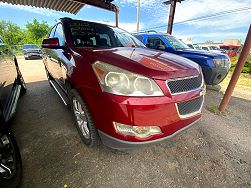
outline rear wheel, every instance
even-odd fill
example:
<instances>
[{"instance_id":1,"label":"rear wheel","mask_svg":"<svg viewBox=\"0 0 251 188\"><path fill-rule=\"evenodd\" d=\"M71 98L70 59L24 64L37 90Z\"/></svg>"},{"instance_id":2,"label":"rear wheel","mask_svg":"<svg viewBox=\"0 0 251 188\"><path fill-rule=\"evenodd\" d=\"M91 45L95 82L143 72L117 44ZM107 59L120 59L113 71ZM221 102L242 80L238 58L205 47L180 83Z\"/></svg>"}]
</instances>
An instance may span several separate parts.
<instances>
[{"instance_id":1,"label":"rear wheel","mask_svg":"<svg viewBox=\"0 0 251 188\"><path fill-rule=\"evenodd\" d=\"M83 100L79 94L76 90L72 89L70 92L71 105L73 114L75 121L76 126L81 138L84 143L90 147L92 147L96 146L100 144L100 139L96 128L90 113L86 104Z\"/></svg>"},{"instance_id":2,"label":"rear wheel","mask_svg":"<svg viewBox=\"0 0 251 188\"><path fill-rule=\"evenodd\" d=\"M20 183L21 179L21 173L22 169L21 158L14 136L10 133L0 133L0 187L9 188L11 188L18 187Z\"/></svg>"}]
</instances>

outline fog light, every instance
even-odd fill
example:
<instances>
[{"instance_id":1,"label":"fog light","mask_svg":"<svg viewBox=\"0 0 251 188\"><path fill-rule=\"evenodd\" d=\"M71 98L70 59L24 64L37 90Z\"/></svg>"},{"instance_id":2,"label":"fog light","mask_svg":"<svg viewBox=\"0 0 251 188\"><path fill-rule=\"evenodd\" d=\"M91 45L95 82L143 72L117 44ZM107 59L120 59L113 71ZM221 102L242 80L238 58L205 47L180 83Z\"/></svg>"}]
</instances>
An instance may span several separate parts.
<instances>
[{"instance_id":1,"label":"fog light","mask_svg":"<svg viewBox=\"0 0 251 188\"><path fill-rule=\"evenodd\" d=\"M114 121L114 125L116 132L126 135L129 135L134 136L140 138L146 138L153 135L162 133L161 129L157 126L132 126L119 123L115 122Z\"/></svg>"}]
</instances>

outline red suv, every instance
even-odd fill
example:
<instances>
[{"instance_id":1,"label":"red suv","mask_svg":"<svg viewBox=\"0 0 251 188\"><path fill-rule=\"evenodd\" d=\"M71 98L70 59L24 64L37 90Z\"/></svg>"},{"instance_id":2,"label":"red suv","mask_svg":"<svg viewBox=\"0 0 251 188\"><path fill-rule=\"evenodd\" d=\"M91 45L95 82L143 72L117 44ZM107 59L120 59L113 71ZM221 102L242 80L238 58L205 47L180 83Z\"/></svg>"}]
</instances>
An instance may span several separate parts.
<instances>
[{"instance_id":1,"label":"red suv","mask_svg":"<svg viewBox=\"0 0 251 188\"><path fill-rule=\"evenodd\" d=\"M42 46L45 52L44 62L50 85L54 88L63 101L65 105L70 105L75 119L77 128L84 143L89 146L93 146L97 145L101 142L110 147L116 149L124 150L136 147L142 145L159 141L169 138L184 129L195 123L200 119L204 98L204 82L201 69L197 64L187 59L168 53L148 49L137 39L125 31L118 28L102 24L77 20L73 20L69 18L62 18L60 22L53 27L49 35L48 39L44 39Z\"/></svg>"}]
</instances>

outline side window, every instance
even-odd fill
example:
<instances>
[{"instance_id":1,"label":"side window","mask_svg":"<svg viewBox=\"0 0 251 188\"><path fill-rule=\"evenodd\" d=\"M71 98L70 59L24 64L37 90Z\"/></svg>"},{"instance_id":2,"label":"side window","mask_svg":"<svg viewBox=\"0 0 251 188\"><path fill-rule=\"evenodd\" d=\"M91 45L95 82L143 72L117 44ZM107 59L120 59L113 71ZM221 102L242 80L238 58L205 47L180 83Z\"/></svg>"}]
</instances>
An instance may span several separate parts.
<instances>
[{"instance_id":1,"label":"side window","mask_svg":"<svg viewBox=\"0 0 251 188\"><path fill-rule=\"evenodd\" d=\"M148 37L146 46L149 48L161 50L165 50L167 47L163 41L158 37Z\"/></svg>"},{"instance_id":2,"label":"side window","mask_svg":"<svg viewBox=\"0 0 251 188\"><path fill-rule=\"evenodd\" d=\"M202 47L202 49L208 51L208 48L206 47Z\"/></svg>"},{"instance_id":3,"label":"side window","mask_svg":"<svg viewBox=\"0 0 251 188\"><path fill-rule=\"evenodd\" d=\"M192 49L194 49L193 45L189 44L186 45L188 46Z\"/></svg>"},{"instance_id":4,"label":"side window","mask_svg":"<svg viewBox=\"0 0 251 188\"><path fill-rule=\"evenodd\" d=\"M62 26L61 24L58 24L55 32L54 37L59 39L59 44L60 46L64 46L65 44L65 39Z\"/></svg>"},{"instance_id":5,"label":"side window","mask_svg":"<svg viewBox=\"0 0 251 188\"><path fill-rule=\"evenodd\" d=\"M50 35L49 33L49 38L53 38L54 36L55 31L56 27L55 25L51 30Z\"/></svg>"},{"instance_id":6,"label":"side window","mask_svg":"<svg viewBox=\"0 0 251 188\"><path fill-rule=\"evenodd\" d=\"M144 37L143 36L135 35L136 38L142 42L143 42Z\"/></svg>"}]
</instances>

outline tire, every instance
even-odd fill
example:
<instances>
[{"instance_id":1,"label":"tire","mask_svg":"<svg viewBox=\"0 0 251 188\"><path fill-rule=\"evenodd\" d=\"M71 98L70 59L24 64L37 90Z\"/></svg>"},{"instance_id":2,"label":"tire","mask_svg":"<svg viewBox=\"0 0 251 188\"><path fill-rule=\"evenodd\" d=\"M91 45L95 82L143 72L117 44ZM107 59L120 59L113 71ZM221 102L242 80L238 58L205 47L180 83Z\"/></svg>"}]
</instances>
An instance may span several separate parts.
<instances>
[{"instance_id":1,"label":"tire","mask_svg":"<svg viewBox=\"0 0 251 188\"><path fill-rule=\"evenodd\" d=\"M12 155L14 160L13 165L15 169L16 170L11 171L12 173L13 174L8 174L0 173L0 187L3 188L18 188L21 181L22 171L22 166L20 153L14 137L12 133L8 132L10 133L0 133L1 140L0 141L1 145L0 143L1 152L0 163L6 165L6 161L2 160L4 157L2 156L6 155L6 151L1 150L4 148L12 148L13 152L14 151ZM6 138L8 139L9 143L10 144L3 144L2 137L6 143Z\"/></svg>"},{"instance_id":2,"label":"tire","mask_svg":"<svg viewBox=\"0 0 251 188\"><path fill-rule=\"evenodd\" d=\"M99 136L96 128L91 115L86 104L79 94L75 89L71 89L69 94L71 102L71 107L72 113L74 117L75 123L76 126L79 134L82 140L87 146L92 147L98 146L100 143L100 138ZM81 122L82 120L82 124Z\"/></svg>"},{"instance_id":3,"label":"tire","mask_svg":"<svg viewBox=\"0 0 251 188\"><path fill-rule=\"evenodd\" d=\"M24 57L26 61L27 59L28 61L28 57Z\"/></svg>"}]
</instances>

